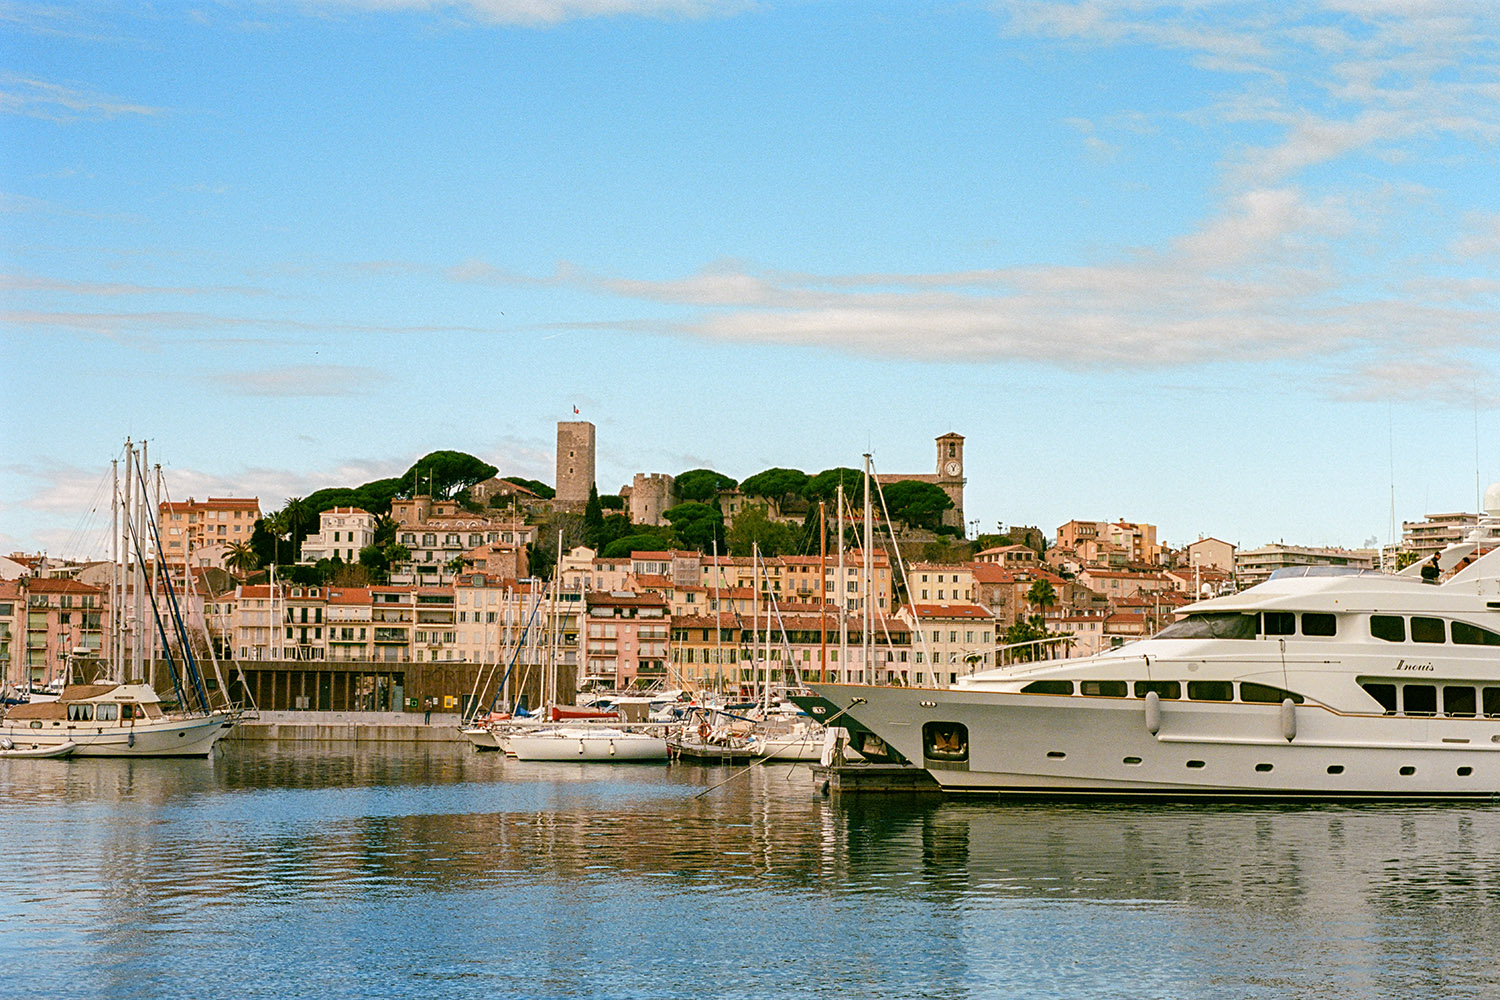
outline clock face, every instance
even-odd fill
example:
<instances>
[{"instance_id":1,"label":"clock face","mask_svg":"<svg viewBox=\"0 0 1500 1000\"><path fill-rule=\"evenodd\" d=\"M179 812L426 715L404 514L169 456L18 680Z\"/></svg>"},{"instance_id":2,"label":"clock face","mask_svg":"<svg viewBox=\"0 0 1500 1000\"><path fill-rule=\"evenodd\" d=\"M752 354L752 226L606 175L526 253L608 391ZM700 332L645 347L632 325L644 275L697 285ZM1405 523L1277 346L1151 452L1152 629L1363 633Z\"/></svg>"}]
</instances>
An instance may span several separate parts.
<instances>
[{"instance_id":1,"label":"clock face","mask_svg":"<svg viewBox=\"0 0 1500 1000\"><path fill-rule=\"evenodd\" d=\"M961 468L959 463L955 461L950 461L946 464L945 469L946 473L950 476L957 476L959 473Z\"/></svg>"}]
</instances>

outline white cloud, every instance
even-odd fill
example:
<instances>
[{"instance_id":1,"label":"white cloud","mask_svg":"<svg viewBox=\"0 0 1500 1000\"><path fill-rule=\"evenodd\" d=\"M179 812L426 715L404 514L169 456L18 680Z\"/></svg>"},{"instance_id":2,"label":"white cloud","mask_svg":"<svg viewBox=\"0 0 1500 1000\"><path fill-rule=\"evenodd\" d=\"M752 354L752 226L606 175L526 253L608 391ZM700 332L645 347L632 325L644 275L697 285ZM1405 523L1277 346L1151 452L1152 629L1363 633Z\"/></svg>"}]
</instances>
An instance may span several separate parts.
<instances>
[{"instance_id":1,"label":"white cloud","mask_svg":"<svg viewBox=\"0 0 1500 1000\"><path fill-rule=\"evenodd\" d=\"M0 113L28 116L60 122L87 120L104 120L128 116L152 117L162 114L162 109L52 82L6 74L0 78Z\"/></svg>"},{"instance_id":2,"label":"white cloud","mask_svg":"<svg viewBox=\"0 0 1500 1000\"><path fill-rule=\"evenodd\" d=\"M755 6L754 0L302 0L299 6L311 9L352 9L370 11L410 10L440 12L483 23L525 26L548 26L574 20L608 17L631 16L658 18L699 18L739 14Z\"/></svg>"}]
</instances>

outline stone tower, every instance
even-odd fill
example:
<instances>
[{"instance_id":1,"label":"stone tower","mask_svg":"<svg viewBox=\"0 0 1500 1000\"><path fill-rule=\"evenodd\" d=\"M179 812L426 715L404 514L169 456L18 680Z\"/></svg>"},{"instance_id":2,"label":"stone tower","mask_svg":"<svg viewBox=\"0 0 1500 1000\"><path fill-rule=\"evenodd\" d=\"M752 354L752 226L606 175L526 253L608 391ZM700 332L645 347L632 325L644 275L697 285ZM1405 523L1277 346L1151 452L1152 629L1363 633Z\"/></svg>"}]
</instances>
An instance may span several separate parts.
<instances>
[{"instance_id":1,"label":"stone tower","mask_svg":"<svg viewBox=\"0 0 1500 1000\"><path fill-rule=\"evenodd\" d=\"M966 482L964 463L964 436L951 432L936 438L937 463L935 484L944 490L953 502L953 507L943 513L943 523L958 528L962 537L967 537L967 526L964 518L963 499L964 486Z\"/></svg>"},{"instance_id":2,"label":"stone tower","mask_svg":"<svg viewBox=\"0 0 1500 1000\"><path fill-rule=\"evenodd\" d=\"M582 512L595 482L595 426L589 421L566 421L557 424L556 476L556 497L554 503L558 510Z\"/></svg>"},{"instance_id":3,"label":"stone tower","mask_svg":"<svg viewBox=\"0 0 1500 1000\"><path fill-rule=\"evenodd\" d=\"M667 523L662 515L675 504L675 478L666 474L647 474L637 473L634 477L629 496L629 510L632 523L660 526Z\"/></svg>"}]
</instances>

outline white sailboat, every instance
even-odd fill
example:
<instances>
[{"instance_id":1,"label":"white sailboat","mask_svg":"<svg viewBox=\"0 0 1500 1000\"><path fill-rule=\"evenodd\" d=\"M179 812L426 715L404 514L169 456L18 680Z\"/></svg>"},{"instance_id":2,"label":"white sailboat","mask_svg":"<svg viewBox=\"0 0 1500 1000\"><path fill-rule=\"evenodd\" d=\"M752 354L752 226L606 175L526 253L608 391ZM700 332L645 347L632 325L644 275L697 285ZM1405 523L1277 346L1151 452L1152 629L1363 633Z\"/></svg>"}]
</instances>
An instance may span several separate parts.
<instances>
[{"instance_id":1,"label":"white sailboat","mask_svg":"<svg viewBox=\"0 0 1500 1000\"><path fill-rule=\"evenodd\" d=\"M144 443L137 447L126 441L123 490L117 461L114 465L112 556L114 571L110 587L110 629L103 681L65 686L56 700L13 706L0 721L0 743L41 752L70 745L73 757L206 757L236 720L234 708L213 705L186 634L182 612L169 573L160 578L163 588L148 587L144 570L151 552L159 564L160 542L147 499ZM159 650L173 678L177 705L168 710L153 687L142 678L146 662ZM177 639L175 652L168 631Z\"/></svg>"}]
</instances>

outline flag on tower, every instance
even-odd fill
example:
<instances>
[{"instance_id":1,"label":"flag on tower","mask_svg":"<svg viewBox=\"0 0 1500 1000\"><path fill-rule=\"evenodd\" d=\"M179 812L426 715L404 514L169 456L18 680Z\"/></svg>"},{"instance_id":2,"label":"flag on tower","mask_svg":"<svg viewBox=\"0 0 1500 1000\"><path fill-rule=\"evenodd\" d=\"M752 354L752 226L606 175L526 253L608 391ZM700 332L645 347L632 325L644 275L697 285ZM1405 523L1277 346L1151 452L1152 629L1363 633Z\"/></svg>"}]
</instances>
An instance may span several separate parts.
<instances>
[{"instance_id":1,"label":"flag on tower","mask_svg":"<svg viewBox=\"0 0 1500 1000\"><path fill-rule=\"evenodd\" d=\"M574 406L573 407L573 412L576 416L580 413L579 409L576 405Z\"/></svg>"}]
</instances>

